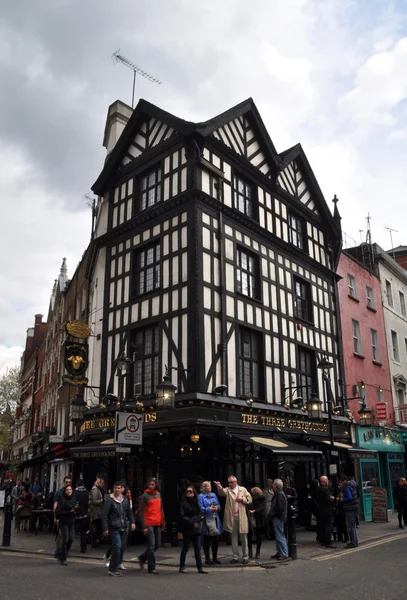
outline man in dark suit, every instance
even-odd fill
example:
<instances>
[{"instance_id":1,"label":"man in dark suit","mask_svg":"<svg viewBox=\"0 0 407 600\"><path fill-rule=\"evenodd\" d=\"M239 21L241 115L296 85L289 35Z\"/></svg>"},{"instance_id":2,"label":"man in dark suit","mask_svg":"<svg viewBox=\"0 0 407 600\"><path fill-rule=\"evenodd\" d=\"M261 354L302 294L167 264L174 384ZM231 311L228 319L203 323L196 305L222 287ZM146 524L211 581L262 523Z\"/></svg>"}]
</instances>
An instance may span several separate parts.
<instances>
[{"instance_id":1,"label":"man in dark suit","mask_svg":"<svg viewBox=\"0 0 407 600\"><path fill-rule=\"evenodd\" d=\"M315 502L318 507L318 521L320 529L319 539L321 544L327 548L336 548L332 545L331 538L331 533L333 518L333 512L334 496L332 496L329 487L329 479L325 476L320 476L320 485L315 492Z\"/></svg>"}]
</instances>

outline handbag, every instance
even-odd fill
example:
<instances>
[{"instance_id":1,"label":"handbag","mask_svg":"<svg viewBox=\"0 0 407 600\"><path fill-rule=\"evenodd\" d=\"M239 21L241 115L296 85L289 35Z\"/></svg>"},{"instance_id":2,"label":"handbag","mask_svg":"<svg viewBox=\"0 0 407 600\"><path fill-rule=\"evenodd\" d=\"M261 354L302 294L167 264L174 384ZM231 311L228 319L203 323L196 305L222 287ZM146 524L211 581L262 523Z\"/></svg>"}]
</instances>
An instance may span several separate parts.
<instances>
[{"instance_id":1,"label":"handbag","mask_svg":"<svg viewBox=\"0 0 407 600\"><path fill-rule=\"evenodd\" d=\"M219 533L217 525L217 521L215 516L214 516L210 519L205 518L205 524L207 528L209 536L212 537L219 535Z\"/></svg>"}]
</instances>

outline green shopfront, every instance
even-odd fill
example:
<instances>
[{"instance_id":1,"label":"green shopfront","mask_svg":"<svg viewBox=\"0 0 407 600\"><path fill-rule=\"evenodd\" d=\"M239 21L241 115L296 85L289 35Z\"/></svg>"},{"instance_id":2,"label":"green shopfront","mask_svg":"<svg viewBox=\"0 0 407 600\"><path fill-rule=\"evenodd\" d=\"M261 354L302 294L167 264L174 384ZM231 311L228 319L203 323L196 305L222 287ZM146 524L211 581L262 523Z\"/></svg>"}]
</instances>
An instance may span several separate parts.
<instances>
[{"instance_id":1,"label":"green shopfront","mask_svg":"<svg viewBox=\"0 0 407 600\"><path fill-rule=\"evenodd\" d=\"M357 426L357 433L358 446L367 453L359 456L359 477L364 520L372 520L372 493L375 487L385 488L387 492L387 509L394 509L392 491L400 477L405 477L404 455L405 447L401 438L401 432L397 429L373 426L365 427Z\"/></svg>"}]
</instances>

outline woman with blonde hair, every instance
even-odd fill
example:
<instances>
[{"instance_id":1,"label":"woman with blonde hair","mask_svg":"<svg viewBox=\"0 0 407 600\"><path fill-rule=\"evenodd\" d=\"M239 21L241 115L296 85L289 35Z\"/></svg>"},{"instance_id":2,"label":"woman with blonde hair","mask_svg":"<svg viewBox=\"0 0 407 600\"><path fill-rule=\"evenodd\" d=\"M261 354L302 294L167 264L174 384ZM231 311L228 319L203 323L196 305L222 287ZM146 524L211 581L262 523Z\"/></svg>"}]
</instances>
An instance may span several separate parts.
<instances>
[{"instance_id":1,"label":"woman with blonde hair","mask_svg":"<svg viewBox=\"0 0 407 600\"><path fill-rule=\"evenodd\" d=\"M89 508L90 506L89 514L91 525L91 531L92 547L96 547L103 537L102 526L102 520L103 506L106 493L104 487L104 479L99 477L96 480L94 485L91 490L89 500Z\"/></svg>"},{"instance_id":2,"label":"woman with blonde hair","mask_svg":"<svg viewBox=\"0 0 407 600\"><path fill-rule=\"evenodd\" d=\"M249 537L249 558L252 558L252 545L253 533L255 533L256 539L256 553L255 558L256 560L260 559L260 551L262 543L262 537L266 530L266 509L267 511L266 498L259 487L255 487L250 490L253 502L249 510L249 514L251 518L252 525Z\"/></svg>"},{"instance_id":3,"label":"woman with blonde hair","mask_svg":"<svg viewBox=\"0 0 407 600\"><path fill-rule=\"evenodd\" d=\"M205 564L222 564L217 556L219 543L219 536L222 532L222 526L219 514L220 508L220 504L218 498L212 491L211 481L204 481L201 486L201 492L198 497L200 509L204 517L203 530L203 546L205 557ZM210 556L210 547L212 550L212 560Z\"/></svg>"}]
</instances>

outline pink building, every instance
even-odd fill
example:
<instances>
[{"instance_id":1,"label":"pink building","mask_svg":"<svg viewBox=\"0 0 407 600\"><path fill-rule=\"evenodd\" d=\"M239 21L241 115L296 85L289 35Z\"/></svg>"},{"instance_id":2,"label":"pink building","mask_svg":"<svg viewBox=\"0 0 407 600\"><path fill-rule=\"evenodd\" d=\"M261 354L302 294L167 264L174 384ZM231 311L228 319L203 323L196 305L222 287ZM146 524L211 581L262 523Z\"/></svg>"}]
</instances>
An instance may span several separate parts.
<instances>
[{"instance_id":1,"label":"pink building","mask_svg":"<svg viewBox=\"0 0 407 600\"><path fill-rule=\"evenodd\" d=\"M339 261L338 272L342 279L338 283L344 359L344 367L346 382L346 398L357 396L365 398L366 404L372 411L372 424L379 425L394 425L394 415L386 338L381 292L380 279L344 250ZM358 399L349 401L348 406L357 422L360 404ZM379 403L387 403L387 420L376 410Z\"/></svg>"}]
</instances>

